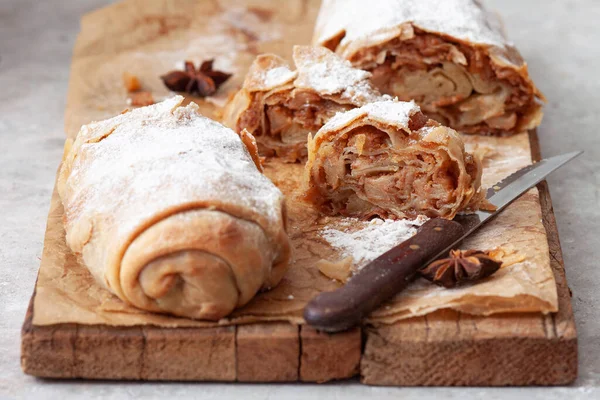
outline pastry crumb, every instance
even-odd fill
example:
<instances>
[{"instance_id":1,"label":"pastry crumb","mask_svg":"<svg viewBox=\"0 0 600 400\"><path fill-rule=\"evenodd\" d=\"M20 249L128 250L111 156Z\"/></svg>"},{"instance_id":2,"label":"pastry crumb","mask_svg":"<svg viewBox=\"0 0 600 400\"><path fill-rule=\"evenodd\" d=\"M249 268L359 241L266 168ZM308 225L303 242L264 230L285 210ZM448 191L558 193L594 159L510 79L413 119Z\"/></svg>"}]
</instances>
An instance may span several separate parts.
<instances>
[{"instance_id":1,"label":"pastry crumb","mask_svg":"<svg viewBox=\"0 0 600 400\"><path fill-rule=\"evenodd\" d=\"M325 260L319 260L316 264L319 271L324 275L334 280L344 283L348 280L352 273L353 259L352 255L345 258L337 262L332 262Z\"/></svg>"},{"instance_id":2,"label":"pastry crumb","mask_svg":"<svg viewBox=\"0 0 600 400\"><path fill-rule=\"evenodd\" d=\"M131 93L128 99L128 105L138 106L138 107L151 105L156 104L152 95L149 91L139 91L137 92Z\"/></svg>"},{"instance_id":3,"label":"pastry crumb","mask_svg":"<svg viewBox=\"0 0 600 400\"><path fill-rule=\"evenodd\" d=\"M505 268L524 261L526 260L526 257L518 252L518 251L514 249L510 249L502 247L500 247L490 250L490 256L502 262L501 268Z\"/></svg>"},{"instance_id":4,"label":"pastry crumb","mask_svg":"<svg viewBox=\"0 0 600 400\"><path fill-rule=\"evenodd\" d=\"M124 86L126 90L130 93L139 91L142 87L138 77L128 72L124 72L122 76Z\"/></svg>"}]
</instances>

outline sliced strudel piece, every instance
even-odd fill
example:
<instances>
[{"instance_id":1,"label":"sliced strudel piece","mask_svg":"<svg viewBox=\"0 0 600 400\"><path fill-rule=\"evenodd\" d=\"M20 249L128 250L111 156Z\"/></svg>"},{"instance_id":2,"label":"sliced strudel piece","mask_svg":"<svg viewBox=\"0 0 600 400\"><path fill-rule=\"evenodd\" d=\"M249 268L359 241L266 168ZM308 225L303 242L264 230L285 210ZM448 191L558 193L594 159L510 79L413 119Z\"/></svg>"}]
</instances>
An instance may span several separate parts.
<instances>
[{"instance_id":1,"label":"sliced strudel piece","mask_svg":"<svg viewBox=\"0 0 600 400\"><path fill-rule=\"evenodd\" d=\"M414 102L380 101L337 115L324 125L308 143L308 161L306 165L306 198L321 208L322 212L364 218L369 218L376 215L385 218L414 218L421 215L451 219L459 212L468 212L485 205L484 192L480 187L482 170L480 162L473 156L465 151L463 142L457 132L426 117Z\"/></svg>"},{"instance_id":2,"label":"sliced strudel piece","mask_svg":"<svg viewBox=\"0 0 600 400\"><path fill-rule=\"evenodd\" d=\"M258 56L250 69L242 88L229 103L224 112L224 123L238 132L246 129L256 137L261 155L278 156L292 162L306 158L306 141L308 133L314 133L337 112L344 111L381 99L379 92L371 86L369 80L371 73L354 68L347 62L327 49L321 47L295 46L293 56L296 67L295 71L283 58L270 54Z\"/></svg>"}]
</instances>

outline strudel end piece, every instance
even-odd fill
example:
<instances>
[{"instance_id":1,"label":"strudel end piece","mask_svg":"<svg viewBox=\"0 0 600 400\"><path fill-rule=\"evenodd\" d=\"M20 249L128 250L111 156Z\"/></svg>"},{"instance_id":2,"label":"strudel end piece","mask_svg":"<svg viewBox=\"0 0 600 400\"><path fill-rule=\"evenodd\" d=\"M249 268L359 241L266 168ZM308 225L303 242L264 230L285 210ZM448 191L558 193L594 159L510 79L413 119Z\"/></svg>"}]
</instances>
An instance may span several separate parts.
<instances>
[{"instance_id":1,"label":"strudel end piece","mask_svg":"<svg viewBox=\"0 0 600 400\"><path fill-rule=\"evenodd\" d=\"M497 17L488 13L477 0L381 0L370 2L359 0L323 0L312 43L330 48L359 68L373 73L372 82L380 91L406 101L415 100L427 115L444 124L466 133L507 135L539 126L542 118L541 103L544 99L530 78L526 64L515 47L505 39Z\"/></svg>"},{"instance_id":2,"label":"strudel end piece","mask_svg":"<svg viewBox=\"0 0 600 400\"><path fill-rule=\"evenodd\" d=\"M238 135L222 125L200 115L196 104L181 106L184 97L178 96L161 103L127 112L117 117L83 126L64 159L59 175L58 188L64 207L67 244L98 282L122 300L143 310L201 319L218 320L246 303L260 290L276 286L286 270L290 255L290 244L285 229L284 195L257 168L249 152Z\"/></svg>"}]
</instances>

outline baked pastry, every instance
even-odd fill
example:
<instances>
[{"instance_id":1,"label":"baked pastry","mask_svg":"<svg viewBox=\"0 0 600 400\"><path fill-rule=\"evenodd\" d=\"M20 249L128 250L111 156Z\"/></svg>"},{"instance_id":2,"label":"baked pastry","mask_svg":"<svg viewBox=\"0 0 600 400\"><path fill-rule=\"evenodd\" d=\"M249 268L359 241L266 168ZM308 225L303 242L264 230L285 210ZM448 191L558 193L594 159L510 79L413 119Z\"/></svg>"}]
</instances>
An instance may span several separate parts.
<instances>
[{"instance_id":1,"label":"baked pastry","mask_svg":"<svg viewBox=\"0 0 600 400\"><path fill-rule=\"evenodd\" d=\"M306 139L309 132L315 133L326 121L338 112L348 110L382 98L380 93L372 87L369 81L370 73L354 68L348 62L323 47L294 46L293 57L297 69L295 70L284 60L276 55L268 54L258 56L250 68L242 88L227 105L224 112L224 124L239 132L244 129L255 135L261 155L281 157L290 162L306 158Z\"/></svg>"},{"instance_id":2,"label":"baked pastry","mask_svg":"<svg viewBox=\"0 0 600 400\"><path fill-rule=\"evenodd\" d=\"M145 310L193 318L216 320L245 304L260 290L276 286L286 270L290 256L290 245L285 229L284 195L258 169L238 134L218 123L200 115L196 104L181 106L184 97L177 96L161 103L129 111L117 117L83 126L64 158L58 180L58 188L65 210L66 242L97 281L125 302Z\"/></svg>"},{"instance_id":3,"label":"baked pastry","mask_svg":"<svg viewBox=\"0 0 600 400\"><path fill-rule=\"evenodd\" d=\"M506 135L533 128L540 124L542 118L541 101L545 99L529 77L526 64L517 50L504 38L498 18L487 13L478 0L381 0L370 2L359 0L323 0L314 33L313 43L330 48L359 68L367 70L373 74L372 82L381 92L397 97L401 100L415 100L429 117L465 133Z\"/></svg>"},{"instance_id":4,"label":"baked pastry","mask_svg":"<svg viewBox=\"0 0 600 400\"><path fill-rule=\"evenodd\" d=\"M388 101L372 103L344 113L340 113L326 123L308 143L308 159L305 170L306 198L327 214L339 214L362 218L377 216L384 218L415 218L419 215L451 219L459 212L468 212L484 205L484 191L480 188L482 169L480 162L473 156L465 151L463 142L457 132L425 117L415 102Z\"/></svg>"}]
</instances>

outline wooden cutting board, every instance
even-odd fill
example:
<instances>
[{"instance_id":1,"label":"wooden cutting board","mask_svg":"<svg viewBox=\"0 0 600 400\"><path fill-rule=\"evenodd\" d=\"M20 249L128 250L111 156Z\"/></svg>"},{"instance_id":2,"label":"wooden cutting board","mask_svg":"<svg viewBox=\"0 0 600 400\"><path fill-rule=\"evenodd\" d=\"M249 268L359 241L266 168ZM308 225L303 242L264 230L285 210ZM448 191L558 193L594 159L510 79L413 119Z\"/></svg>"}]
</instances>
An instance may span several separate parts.
<instances>
[{"instance_id":1,"label":"wooden cutting board","mask_svg":"<svg viewBox=\"0 0 600 400\"><path fill-rule=\"evenodd\" d=\"M572 383L577 378L577 337L556 223L547 184L543 182L538 186L554 275L556 280L559 300L559 311L554 314L510 314L481 317L449 311L443 311L379 327L365 327L340 334L324 334L306 326L297 326L285 323L263 323L226 327L209 328L113 327L105 325L60 324L49 326L32 325L34 292L22 331L22 367L25 373L39 377L60 378L269 382L322 382L360 375L361 382L372 385L427 386L454 385L481 386L526 385L558 385ZM530 138L533 160L540 160L539 144L536 133L531 131Z\"/></svg>"},{"instance_id":2,"label":"wooden cutting board","mask_svg":"<svg viewBox=\"0 0 600 400\"><path fill-rule=\"evenodd\" d=\"M556 279L560 311L551 315L534 314L512 314L478 317L451 311L442 311L380 327L367 326L344 333L331 335L317 332L310 327L279 323L267 323L211 328L166 328L154 326L117 327L105 325L63 324L37 326L32 324L34 292L22 331L22 367L26 373L40 377L104 379L275 382L303 381L320 382L360 375L363 383L378 385L551 385L571 383L577 376L577 337L554 216L547 186L544 182L538 186L542 211L550 250L551 265ZM113 111L86 107L70 98L67 131L71 134L91 119L101 119ZM155 29L159 36L167 33L185 19L144 20L140 30ZM95 51L90 43L78 42L75 53L88 57L82 63L98 64ZM113 89L93 88L92 95L115 95L105 100L109 103L123 101L123 96ZM299 11L313 16L318 0L299 1ZM532 159L540 160L539 145L536 133L530 132ZM128 7L138 10L136 0L111 6L119 16ZM157 13L172 12L163 8L164 4L191 4L185 0L167 3L156 0ZM294 34L311 28L307 23L284 27ZM228 0L217 1L219 7L232 6ZM99 37L98 42L108 43L105 37ZM152 7L144 0L146 12ZM115 40L115 53L120 50Z\"/></svg>"}]
</instances>

